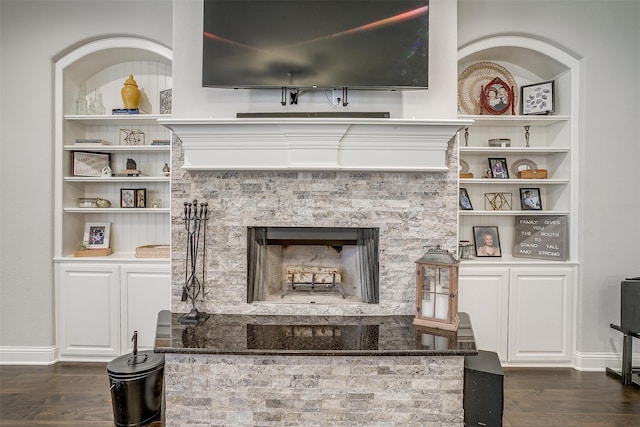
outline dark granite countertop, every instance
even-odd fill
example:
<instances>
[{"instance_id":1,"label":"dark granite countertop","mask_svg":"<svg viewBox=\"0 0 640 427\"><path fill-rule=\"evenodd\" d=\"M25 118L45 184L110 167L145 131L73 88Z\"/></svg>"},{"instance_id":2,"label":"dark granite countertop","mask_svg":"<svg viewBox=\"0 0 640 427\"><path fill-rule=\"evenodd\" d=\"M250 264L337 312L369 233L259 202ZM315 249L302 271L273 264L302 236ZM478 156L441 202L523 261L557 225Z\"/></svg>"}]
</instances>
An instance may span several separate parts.
<instances>
[{"instance_id":1,"label":"dark granite countertop","mask_svg":"<svg viewBox=\"0 0 640 427\"><path fill-rule=\"evenodd\" d=\"M478 354L469 315L459 312L460 322L458 330L454 332L412 325L414 316L311 316L212 314L207 320L196 325L184 325L177 320L183 313L174 313L166 310L159 313L154 350L159 353L238 355L275 355L340 356L356 355L367 356L465 356Z\"/></svg>"}]
</instances>

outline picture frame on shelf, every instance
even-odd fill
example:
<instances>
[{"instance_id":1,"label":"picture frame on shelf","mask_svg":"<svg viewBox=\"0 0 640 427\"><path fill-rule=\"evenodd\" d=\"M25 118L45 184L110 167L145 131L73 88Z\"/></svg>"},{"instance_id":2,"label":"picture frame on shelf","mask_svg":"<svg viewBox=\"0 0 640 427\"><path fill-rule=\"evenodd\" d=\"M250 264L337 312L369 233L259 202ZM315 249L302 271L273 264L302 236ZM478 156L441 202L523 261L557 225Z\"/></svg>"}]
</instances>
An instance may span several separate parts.
<instances>
[{"instance_id":1,"label":"picture frame on shelf","mask_svg":"<svg viewBox=\"0 0 640 427\"><path fill-rule=\"evenodd\" d=\"M103 176L103 169L106 167L110 167L111 159L111 153L77 151L72 151L72 176L95 177L99 177Z\"/></svg>"},{"instance_id":2,"label":"picture frame on shelf","mask_svg":"<svg viewBox=\"0 0 640 427\"><path fill-rule=\"evenodd\" d=\"M121 195L120 200L120 208L136 208L137 189L128 189L122 188L120 191Z\"/></svg>"},{"instance_id":3,"label":"picture frame on shelf","mask_svg":"<svg viewBox=\"0 0 640 427\"><path fill-rule=\"evenodd\" d=\"M488 158L489 166L491 173L491 178L498 179L508 179L509 175L506 158Z\"/></svg>"},{"instance_id":4,"label":"picture frame on shelf","mask_svg":"<svg viewBox=\"0 0 640 427\"><path fill-rule=\"evenodd\" d=\"M107 222L105 223L86 223L84 233L83 242L87 249L106 249L110 247L110 232L111 224Z\"/></svg>"},{"instance_id":5,"label":"picture frame on shelf","mask_svg":"<svg viewBox=\"0 0 640 427\"><path fill-rule=\"evenodd\" d=\"M502 257L498 226L473 226L474 244L476 257Z\"/></svg>"},{"instance_id":6,"label":"picture frame on shelf","mask_svg":"<svg viewBox=\"0 0 640 427\"><path fill-rule=\"evenodd\" d=\"M488 85L482 87L481 98L482 111L485 111L493 115L504 115L506 114L515 115L514 104L514 87L509 85L502 79L497 77L496 77L487 84Z\"/></svg>"},{"instance_id":7,"label":"picture frame on shelf","mask_svg":"<svg viewBox=\"0 0 640 427\"><path fill-rule=\"evenodd\" d=\"M135 203L135 207L138 208L145 208L146 206L146 188L140 188L135 190L135 196L136 194Z\"/></svg>"},{"instance_id":8,"label":"picture frame on shelf","mask_svg":"<svg viewBox=\"0 0 640 427\"><path fill-rule=\"evenodd\" d=\"M540 188L520 188L519 191L520 191L521 209L524 210L542 210L542 203L540 193Z\"/></svg>"},{"instance_id":9,"label":"picture frame on shelf","mask_svg":"<svg viewBox=\"0 0 640 427\"><path fill-rule=\"evenodd\" d=\"M172 89L167 89L159 92L159 114L172 114Z\"/></svg>"},{"instance_id":10,"label":"picture frame on shelf","mask_svg":"<svg viewBox=\"0 0 640 427\"><path fill-rule=\"evenodd\" d=\"M555 112L555 81L553 80L527 85L521 87L522 111L522 115L547 115Z\"/></svg>"},{"instance_id":11,"label":"picture frame on shelf","mask_svg":"<svg viewBox=\"0 0 640 427\"><path fill-rule=\"evenodd\" d=\"M460 210L473 210L473 207L471 202L467 191L466 188L460 188L459 191L459 206Z\"/></svg>"}]
</instances>

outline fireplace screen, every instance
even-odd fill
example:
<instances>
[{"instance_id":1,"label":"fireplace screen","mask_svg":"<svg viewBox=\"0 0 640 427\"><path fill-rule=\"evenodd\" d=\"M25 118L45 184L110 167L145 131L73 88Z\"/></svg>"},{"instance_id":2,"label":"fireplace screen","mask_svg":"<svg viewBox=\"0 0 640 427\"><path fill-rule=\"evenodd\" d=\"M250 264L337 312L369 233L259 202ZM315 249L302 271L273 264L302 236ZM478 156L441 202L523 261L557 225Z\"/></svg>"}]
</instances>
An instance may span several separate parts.
<instances>
[{"instance_id":1,"label":"fireplace screen","mask_svg":"<svg viewBox=\"0 0 640 427\"><path fill-rule=\"evenodd\" d=\"M347 303L356 302L379 303L379 283L378 254L379 230L375 228L285 227L248 227L247 274L247 301L302 302L314 302L321 301L338 303L343 302Z\"/></svg>"}]
</instances>

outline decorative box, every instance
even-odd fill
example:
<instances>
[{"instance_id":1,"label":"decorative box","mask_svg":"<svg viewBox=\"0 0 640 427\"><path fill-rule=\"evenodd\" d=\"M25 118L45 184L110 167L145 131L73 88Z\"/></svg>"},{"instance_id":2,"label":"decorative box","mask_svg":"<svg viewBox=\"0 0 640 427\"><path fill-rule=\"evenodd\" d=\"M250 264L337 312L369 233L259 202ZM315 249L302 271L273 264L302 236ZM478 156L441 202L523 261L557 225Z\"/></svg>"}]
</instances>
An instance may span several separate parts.
<instances>
[{"instance_id":1,"label":"decorative box","mask_svg":"<svg viewBox=\"0 0 640 427\"><path fill-rule=\"evenodd\" d=\"M144 245L136 248L136 258L170 258L170 245Z\"/></svg>"},{"instance_id":2,"label":"decorative box","mask_svg":"<svg viewBox=\"0 0 640 427\"><path fill-rule=\"evenodd\" d=\"M93 208L97 207L97 198L78 198L78 207L83 208Z\"/></svg>"},{"instance_id":3,"label":"decorative box","mask_svg":"<svg viewBox=\"0 0 640 427\"><path fill-rule=\"evenodd\" d=\"M524 169L526 170L519 171L518 174L518 178L525 179L546 179L547 177L547 170L545 169Z\"/></svg>"},{"instance_id":4,"label":"decorative box","mask_svg":"<svg viewBox=\"0 0 640 427\"><path fill-rule=\"evenodd\" d=\"M511 139L507 138L497 138L495 139L490 139L489 138L488 143L490 147L510 147L511 143Z\"/></svg>"},{"instance_id":5,"label":"decorative box","mask_svg":"<svg viewBox=\"0 0 640 427\"><path fill-rule=\"evenodd\" d=\"M473 178L473 173L460 173L459 176L461 178Z\"/></svg>"}]
</instances>

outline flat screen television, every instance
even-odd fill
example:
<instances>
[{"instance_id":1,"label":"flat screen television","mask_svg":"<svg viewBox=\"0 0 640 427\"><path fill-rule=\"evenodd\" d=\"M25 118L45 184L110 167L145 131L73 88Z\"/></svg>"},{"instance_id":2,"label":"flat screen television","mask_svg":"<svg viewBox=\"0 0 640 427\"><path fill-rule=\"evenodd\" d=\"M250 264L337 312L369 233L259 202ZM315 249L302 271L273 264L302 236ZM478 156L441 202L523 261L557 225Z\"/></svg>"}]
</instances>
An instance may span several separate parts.
<instances>
[{"instance_id":1,"label":"flat screen television","mask_svg":"<svg viewBox=\"0 0 640 427\"><path fill-rule=\"evenodd\" d=\"M360 89L424 89L428 87L429 0L204 0L202 86L207 87L236 88L339 88Z\"/></svg>"}]
</instances>

